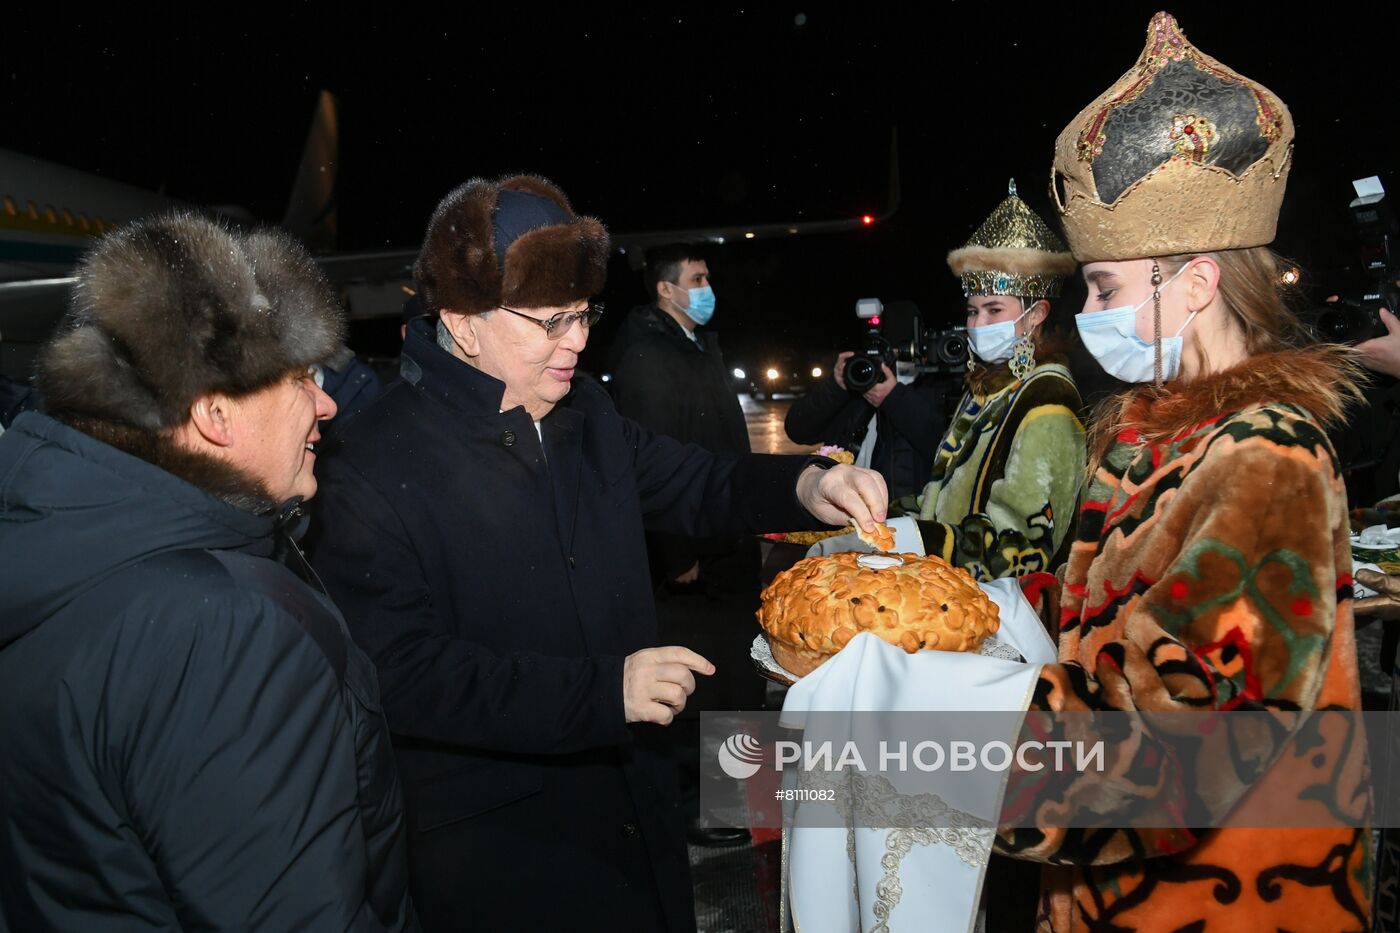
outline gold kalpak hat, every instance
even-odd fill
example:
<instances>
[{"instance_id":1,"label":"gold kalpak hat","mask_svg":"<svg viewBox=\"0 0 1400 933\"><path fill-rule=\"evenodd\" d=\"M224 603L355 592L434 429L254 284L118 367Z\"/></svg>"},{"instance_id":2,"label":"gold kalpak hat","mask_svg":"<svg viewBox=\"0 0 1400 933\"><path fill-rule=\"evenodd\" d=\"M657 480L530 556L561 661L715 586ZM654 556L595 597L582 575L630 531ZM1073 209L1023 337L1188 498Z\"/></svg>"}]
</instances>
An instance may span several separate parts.
<instances>
[{"instance_id":1,"label":"gold kalpak hat","mask_svg":"<svg viewBox=\"0 0 1400 933\"><path fill-rule=\"evenodd\" d=\"M1074 257L1081 262L1130 259L1261 246L1273 241L1291 157L1294 128L1288 109L1264 86L1243 77L1190 44L1171 15L1159 11L1149 23L1146 45L1134 67L1071 121L1058 137L1051 186Z\"/></svg>"},{"instance_id":2,"label":"gold kalpak hat","mask_svg":"<svg viewBox=\"0 0 1400 933\"><path fill-rule=\"evenodd\" d=\"M1017 194L1014 179L1009 182L1007 197L982 224L964 246L948 254L947 261L953 272L961 277L964 295L1002 295L1057 298L1064 278L1075 271L1076 263L1065 245Z\"/></svg>"}]
</instances>

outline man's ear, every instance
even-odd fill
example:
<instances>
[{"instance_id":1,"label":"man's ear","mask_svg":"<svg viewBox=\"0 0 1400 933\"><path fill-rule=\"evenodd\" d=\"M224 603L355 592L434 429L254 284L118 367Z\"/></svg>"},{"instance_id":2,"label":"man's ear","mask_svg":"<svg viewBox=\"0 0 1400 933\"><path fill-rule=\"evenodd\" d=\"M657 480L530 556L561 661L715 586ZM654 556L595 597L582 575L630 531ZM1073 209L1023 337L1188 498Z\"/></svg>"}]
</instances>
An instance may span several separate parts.
<instances>
[{"instance_id":1,"label":"man's ear","mask_svg":"<svg viewBox=\"0 0 1400 933\"><path fill-rule=\"evenodd\" d=\"M235 404L230 397L217 392L198 396L190 407L188 427L211 445L222 447L231 447L234 442L234 422L236 417Z\"/></svg>"},{"instance_id":2,"label":"man's ear","mask_svg":"<svg viewBox=\"0 0 1400 933\"><path fill-rule=\"evenodd\" d=\"M459 349L468 357L474 358L481 354L481 342L477 331L480 316L443 309L440 318L451 334Z\"/></svg>"}]
</instances>

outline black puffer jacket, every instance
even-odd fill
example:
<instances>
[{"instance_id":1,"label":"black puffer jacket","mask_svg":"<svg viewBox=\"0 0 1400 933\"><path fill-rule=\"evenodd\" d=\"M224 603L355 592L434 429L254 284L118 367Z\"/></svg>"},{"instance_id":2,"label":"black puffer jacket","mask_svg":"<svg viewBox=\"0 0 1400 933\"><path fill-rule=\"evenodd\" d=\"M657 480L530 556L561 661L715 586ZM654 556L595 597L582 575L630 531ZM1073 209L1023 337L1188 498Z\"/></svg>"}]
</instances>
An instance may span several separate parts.
<instances>
[{"instance_id":1,"label":"black puffer jacket","mask_svg":"<svg viewBox=\"0 0 1400 933\"><path fill-rule=\"evenodd\" d=\"M37 413L26 413L0 440L0 930L415 930L408 898L400 792L372 666L351 642L335 606L271 557L280 531L277 518L242 512L172 474Z\"/></svg>"}]
</instances>

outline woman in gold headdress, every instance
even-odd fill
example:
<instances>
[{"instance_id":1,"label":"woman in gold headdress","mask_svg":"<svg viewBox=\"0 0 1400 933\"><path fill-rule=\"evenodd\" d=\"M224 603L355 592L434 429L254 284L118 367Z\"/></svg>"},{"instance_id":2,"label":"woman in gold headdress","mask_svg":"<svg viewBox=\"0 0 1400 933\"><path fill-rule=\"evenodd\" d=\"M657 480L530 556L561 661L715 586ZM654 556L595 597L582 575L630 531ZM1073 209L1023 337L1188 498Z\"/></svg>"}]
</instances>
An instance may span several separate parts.
<instances>
[{"instance_id":1,"label":"woman in gold headdress","mask_svg":"<svg viewBox=\"0 0 1400 933\"><path fill-rule=\"evenodd\" d=\"M1369 930L1371 857L1363 745L1315 727L1293 733L1287 710L1359 710L1346 495L1324 428L1356 393L1356 368L1342 348L1309 346L1281 297L1281 264L1270 250L1291 156L1294 124L1277 96L1192 47L1169 14L1158 14L1150 23L1147 47L1133 69L1071 122L1056 142L1056 195L1071 249L1090 288L1077 323L1085 346L1111 374L1136 385L1113 401L1090 429L1093 470L1067 564L1061 604L1046 613L1059 626L1059 664L1043 667L1032 708L1200 714L1219 735L1242 721L1222 713L1257 711L1278 729L1254 733L1239 757L1173 754L1149 719L1135 744L1110 743L1111 801L1079 781L1031 813L1035 829L1005 830L999 851L1052 864L1044 869L1040 921L1044 930ZM1064 814L1092 798L1115 829L1074 829ZM1173 802L1179 826L1133 820L1165 799ZM1053 600L1053 582L1030 590Z\"/></svg>"},{"instance_id":2,"label":"woman in gold headdress","mask_svg":"<svg viewBox=\"0 0 1400 933\"><path fill-rule=\"evenodd\" d=\"M936 453L931 478L918 499L918 517L926 551L967 569L978 581L1051 570L1068 536L1085 462L1085 434L1079 418L1081 399L1063 357L1065 341L1047 328L1052 299L1058 297L1063 280L1077 268L1067 248L1017 195L1013 180L1007 196L964 246L948 254L949 267L960 277L967 302L967 327L974 360L958 410Z\"/></svg>"}]
</instances>

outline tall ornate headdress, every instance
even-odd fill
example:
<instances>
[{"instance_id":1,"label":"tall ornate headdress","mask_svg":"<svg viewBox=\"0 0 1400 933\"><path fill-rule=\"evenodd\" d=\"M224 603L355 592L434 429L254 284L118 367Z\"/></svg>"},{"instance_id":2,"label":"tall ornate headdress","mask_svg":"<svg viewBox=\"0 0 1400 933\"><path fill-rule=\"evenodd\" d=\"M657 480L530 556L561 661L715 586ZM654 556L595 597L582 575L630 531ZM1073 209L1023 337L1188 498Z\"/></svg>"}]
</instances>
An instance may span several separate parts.
<instances>
[{"instance_id":1,"label":"tall ornate headdress","mask_svg":"<svg viewBox=\"0 0 1400 933\"><path fill-rule=\"evenodd\" d=\"M1073 255L1080 262L1120 260L1261 246L1272 242L1291 160L1294 126L1287 108L1270 90L1230 69L1190 44L1171 15L1159 11L1149 23L1146 46L1133 68L1071 121L1057 139L1051 188Z\"/></svg>"},{"instance_id":2,"label":"tall ornate headdress","mask_svg":"<svg viewBox=\"0 0 1400 933\"><path fill-rule=\"evenodd\" d=\"M952 271L961 277L964 295L1007 295L1037 298L1058 296L1064 278L1075 271L1076 263L1063 242L1018 196L1014 179L1008 183L1008 196L982 224L964 246L949 253L947 260Z\"/></svg>"}]
</instances>

